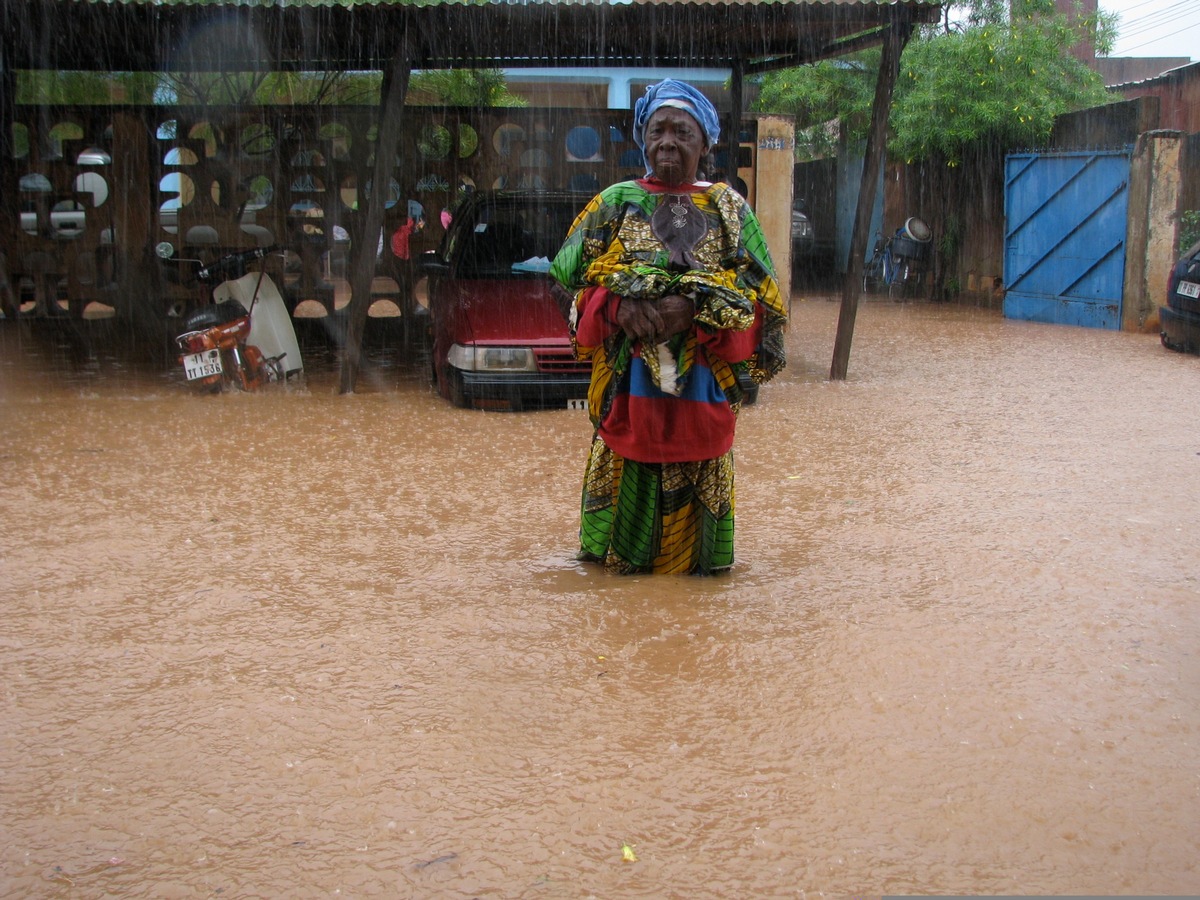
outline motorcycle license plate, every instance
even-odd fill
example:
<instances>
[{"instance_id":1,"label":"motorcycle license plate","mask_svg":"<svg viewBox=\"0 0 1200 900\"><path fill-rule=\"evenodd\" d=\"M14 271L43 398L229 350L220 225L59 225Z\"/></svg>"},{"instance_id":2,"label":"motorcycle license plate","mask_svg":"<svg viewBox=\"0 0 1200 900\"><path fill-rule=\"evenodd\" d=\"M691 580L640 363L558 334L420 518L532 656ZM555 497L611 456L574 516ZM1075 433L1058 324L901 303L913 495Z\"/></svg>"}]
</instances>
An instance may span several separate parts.
<instances>
[{"instance_id":1,"label":"motorcycle license plate","mask_svg":"<svg viewBox=\"0 0 1200 900\"><path fill-rule=\"evenodd\" d=\"M1180 281L1177 286L1178 293L1184 296L1195 298L1200 298L1200 283L1196 283L1185 281Z\"/></svg>"},{"instance_id":2,"label":"motorcycle license plate","mask_svg":"<svg viewBox=\"0 0 1200 900\"><path fill-rule=\"evenodd\" d=\"M193 380L219 374L223 371L219 350L215 349L183 356L183 365L187 380Z\"/></svg>"}]
</instances>

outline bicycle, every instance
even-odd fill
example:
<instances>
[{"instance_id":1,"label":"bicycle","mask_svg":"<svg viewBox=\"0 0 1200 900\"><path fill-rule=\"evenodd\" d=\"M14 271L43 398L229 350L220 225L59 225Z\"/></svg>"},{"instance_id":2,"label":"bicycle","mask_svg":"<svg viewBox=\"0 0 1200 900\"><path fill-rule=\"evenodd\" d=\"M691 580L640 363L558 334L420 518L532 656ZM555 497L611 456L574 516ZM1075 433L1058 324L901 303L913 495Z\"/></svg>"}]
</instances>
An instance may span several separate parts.
<instances>
[{"instance_id":1,"label":"bicycle","mask_svg":"<svg viewBox=\"0 0 1200 900\"><path fill-rule=\"evenodd\" d=\"M913 294L922 283L932 232L923 221L915 217L909 217L903 226L884 241L881 231L877 232L872 257L865 263L863 271L863 293L870 293L886 285L890 298L899 301Z\"/></svg>"}]
</instances>

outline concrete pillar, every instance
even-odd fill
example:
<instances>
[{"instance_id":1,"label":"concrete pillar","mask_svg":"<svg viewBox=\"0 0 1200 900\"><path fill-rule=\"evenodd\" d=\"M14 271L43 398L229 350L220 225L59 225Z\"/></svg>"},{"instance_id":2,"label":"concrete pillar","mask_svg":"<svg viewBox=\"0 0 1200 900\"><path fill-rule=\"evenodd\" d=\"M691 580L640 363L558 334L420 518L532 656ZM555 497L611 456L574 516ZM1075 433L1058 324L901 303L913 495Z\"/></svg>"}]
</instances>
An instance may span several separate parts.
<instances>
[{"instance_id":1,"label":"concrete pillar","mask_svg":"<svg viewBox=\"0 0 1200 900\"><path fill-rule=\"evenodd\" d=\"M774 263L781 291L788 293L791 282L791 210L793 187L795 129L793 117L763 115L758 118L756 155L757 165L753 175L755 187L754 196L754 209L759 220Z\"/></svg>"},{"instance_id":2,"label":"concrete pillar","mask_svg":"<svg viewBox=\"0 0 1200 900\"><path fill-rule=\"evenodd\" d=\"M1169 274L1174 263L1181 181L1182 136L1180 132L1163 130L1144 133L1138 137L1131 162L1127 218L1126 255L1121 330L1154 333L1159 330L1159 307L1165 303Z\"/></svg>"}]
</instances>

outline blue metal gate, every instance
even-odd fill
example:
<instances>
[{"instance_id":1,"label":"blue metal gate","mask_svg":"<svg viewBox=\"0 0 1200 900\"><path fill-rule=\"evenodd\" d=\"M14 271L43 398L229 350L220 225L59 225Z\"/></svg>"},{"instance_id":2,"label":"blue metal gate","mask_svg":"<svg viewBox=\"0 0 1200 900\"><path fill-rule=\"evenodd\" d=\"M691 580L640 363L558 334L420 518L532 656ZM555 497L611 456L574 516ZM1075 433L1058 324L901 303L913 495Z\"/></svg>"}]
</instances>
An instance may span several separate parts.
<instances>
[{"instance_id":1,"label":"blue metal gate","mask_svg":"<svg viewBox=\"0 0 1200 900\"><path fill-rule=\"evenodd\" d=\"M1125 260L1126 220L1130 158L1128 151L1017 153L1005 157L1005 317L1017 319L1111 329L1120 329Z\"/></svg>"}]
</instances>

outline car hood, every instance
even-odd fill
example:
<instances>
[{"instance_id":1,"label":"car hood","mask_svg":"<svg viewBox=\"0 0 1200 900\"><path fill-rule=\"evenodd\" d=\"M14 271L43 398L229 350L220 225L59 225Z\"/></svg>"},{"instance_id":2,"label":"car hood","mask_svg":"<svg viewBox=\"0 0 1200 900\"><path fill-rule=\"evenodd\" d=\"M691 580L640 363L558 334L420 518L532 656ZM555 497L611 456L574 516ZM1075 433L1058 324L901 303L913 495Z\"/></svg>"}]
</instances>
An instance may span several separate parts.
<instances>
[{"instance_id":1,"label":"car hood","mask_svg":"<svg viewBox=\"0 0 1200 900\"><path fill-rule=\"evenodd\" d=\"M477 343L535 345L569 344L568 328L551 291L551 281L545 278L506 278L502 279L482 279L459 282L455 308L455 342L472 341Z\"/></svg>"}]
</instances>

